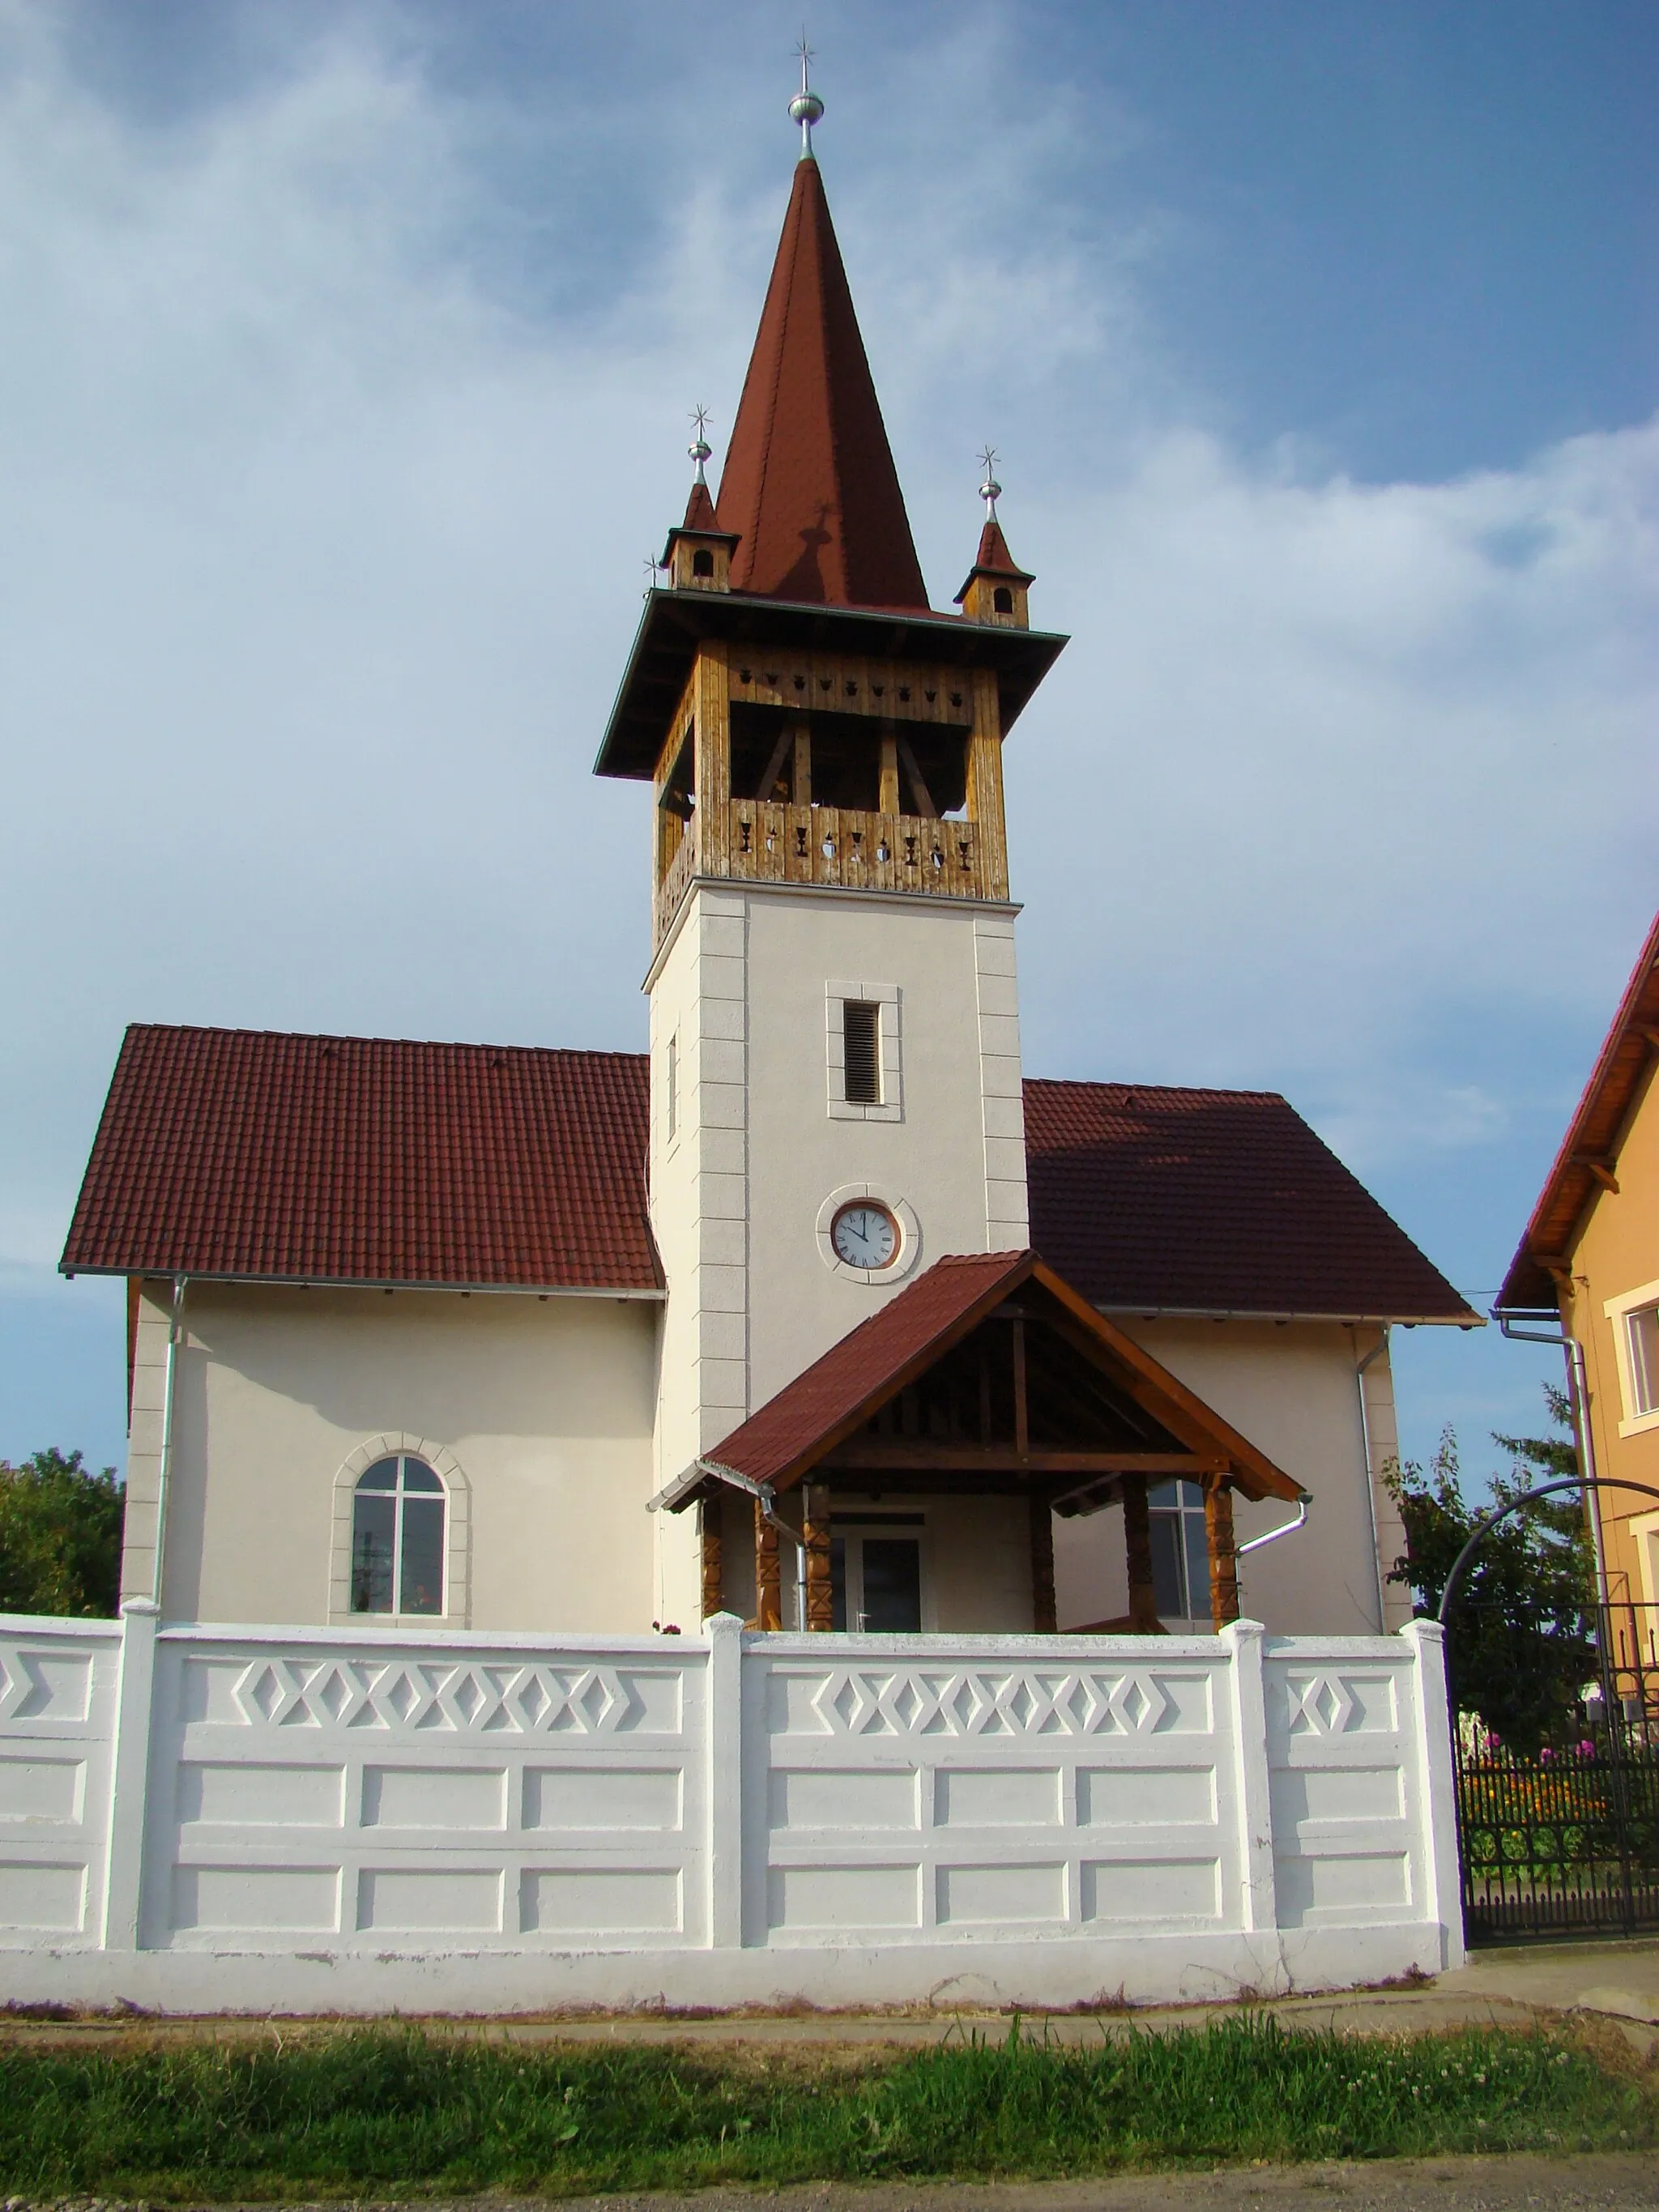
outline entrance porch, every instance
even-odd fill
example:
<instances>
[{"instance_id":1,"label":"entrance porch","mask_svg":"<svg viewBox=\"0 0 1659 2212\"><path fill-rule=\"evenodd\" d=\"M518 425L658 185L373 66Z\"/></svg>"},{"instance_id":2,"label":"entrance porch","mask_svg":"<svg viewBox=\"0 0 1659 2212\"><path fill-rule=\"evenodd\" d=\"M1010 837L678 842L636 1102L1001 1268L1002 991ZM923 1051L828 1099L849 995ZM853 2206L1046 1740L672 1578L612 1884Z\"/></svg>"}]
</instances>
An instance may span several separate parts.
<instances>
[{"instance_id":1,"label":"entrance porch","mask_svg":"<svg viewBox=\"0 0 1659 2212\"><path fill-rule=\"evenodd\" d=\"M1030 1252L944 1258L793 1382L653 1502L701 1516L703 1618L732 1610L755 1629L889 1632L1056 1632L1053 1519L1113 1509L1123 1512L1130 1601L1127 1617L1089 1624L1094 1632L1161 1633L1172 1589L1219 1628L1239 1616L1232 1493L1300 1502L1302 1488Z\"/></svg>"}]
</instances>

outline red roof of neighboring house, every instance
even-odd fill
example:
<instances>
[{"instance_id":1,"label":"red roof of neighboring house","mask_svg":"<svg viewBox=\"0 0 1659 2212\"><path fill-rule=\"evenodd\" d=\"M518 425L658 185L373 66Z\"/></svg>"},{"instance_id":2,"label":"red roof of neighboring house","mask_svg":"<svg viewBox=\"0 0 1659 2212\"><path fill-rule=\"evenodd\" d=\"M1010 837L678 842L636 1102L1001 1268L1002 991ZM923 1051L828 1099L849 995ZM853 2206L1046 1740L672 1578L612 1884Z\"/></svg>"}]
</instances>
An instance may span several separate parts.
<instances>
[{"instance_id":1,"label":"red roof of neighboring house","mask_svg":"<svg viewBox=\"0 0 1659 2212\"><path fill-rule=\"evenodd\" d=\"M1559 1301L1551 1267L1565 1267L1570 1260L1588 1208L1616 1168L1617 1150L1630 1115L1659 1051L1659 915L1655 918L1581 1098L1495 1303L1498 1311L1556 1313Z\"/></svg>"},{"instance_id":2,"label":"red roof of neighboring house","mask_svg":"<svg viewBox=\"0 0 1659 2212\"><path fill-rule=\"evenodd\" d=\"M719 528L740 536L730 574L733 591L786 601L870 608L927 609L926 588L817 162L810 157L799 161L764 307L722 472L718 502Z\"/></svg>"},{"instance_id":3,"label":"red roof of neighboring house","mask_svg":"<svg viewBox=\"0 0 1659 2212\"><path fill-rule=\"evenodd\" d=\"M769 1486L787 1486L807 1471L1028 1281L1066 1311L1071 1326L1093 1337L1101 1364L1133 1379L1137 1401L1192 1449L1212 1445L1249 1496L1300 1497L1299 1486L1132 1340L1092 1309L1031 1250L943 1257L788 1383L700 1461ZM687 1502L696 1483L674 1486L676 1504Z\"/></svg>"},{"instance_id":4,"label":"red roof of neighboring house","mask_svg":"<svg viewBox=\"0 0 1659 2212\"><path fill-rule=\"evenodd\" d=\"M644 1210L648 1068L643 1056L135 1024L123 1043L62 1262L66 1272L161 1273L237 1278L659 1292L662 1281Z\"/></svg>"},{"instance_id":5,"label":"red roof of neighboring house","mask_svg":"<svg viewBox=\"0 0 1659 2212\"><path fill-rule=\"evenodd\" d=\"M1281 1096L1277 1094L1028 1079L1024 1097L1032 1243L1052 1266L1096 1305L1124 1311L1182 1311L1474 1323L1475 1313Z\"/></svg>"}]
</instances>

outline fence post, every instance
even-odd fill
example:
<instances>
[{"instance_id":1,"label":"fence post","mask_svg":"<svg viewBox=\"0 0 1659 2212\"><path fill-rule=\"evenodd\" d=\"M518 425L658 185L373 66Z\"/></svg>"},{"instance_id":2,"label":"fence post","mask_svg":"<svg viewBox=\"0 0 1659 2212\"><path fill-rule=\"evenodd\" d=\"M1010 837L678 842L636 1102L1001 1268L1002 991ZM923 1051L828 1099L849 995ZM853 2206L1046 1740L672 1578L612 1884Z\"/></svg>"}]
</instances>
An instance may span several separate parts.
<instances>
[{"instance_id":1,"label":"fence post","mask_svg":"<svg viewBox=\"0 0 1659 2212\"><path fill-rule=\"evenodd\" d=\"M1247 1931L1275 1929L1278 1917L1264 1687L1264 1624L1238 1618L1221 1630L1219 1640L1227 1650L1242 1884L1242 1927Z\"/></svg>"},{"instance_id":2,"label":"fence post","mask_svg":"<svg viewBox=\"0 0 1659 2212\"><path fill-rule=\"evenodd\" d=\"M743 1941L744 1834L743 1804L743 1622L738 1615L720 1611L703 1624L709 1640L706 1702L708 1814L706 1844L708 1857L708 1942L714 1948L738 1948Z\"/></svg>"},{"instance_id":3,"label":"fence post","mask_svg":"<svg viewBox=\"0 0 1659 2212\"><path fill-rule=\"evenodd\" d=\"M161 1608L152 1599L135 1597L123 1600L120 1609L122 1633L111 1760L102 1947L106 1951L131 1952L139 1948L156 1647Z\"/></svg>"},{"instance_id":4,"label":"fence post","mask_svg":"<svg viewBox=\"0 0 1659 2212\"><path fill-rule=\"evenodd\" d=\"M1438 1919L1443 1929L1443 1967L1449 1969L1463 1966L1466 1954L1450 1713L1444 1656L1444 1628L1437 1622L1419 1619L1407 1623L1399 1632L1413 1648L1414 1658L1415 1735L1420 1807L1419 1817L1428 1889L1426 1902L1429 1916Z\"/></svg>"}]
</instances>

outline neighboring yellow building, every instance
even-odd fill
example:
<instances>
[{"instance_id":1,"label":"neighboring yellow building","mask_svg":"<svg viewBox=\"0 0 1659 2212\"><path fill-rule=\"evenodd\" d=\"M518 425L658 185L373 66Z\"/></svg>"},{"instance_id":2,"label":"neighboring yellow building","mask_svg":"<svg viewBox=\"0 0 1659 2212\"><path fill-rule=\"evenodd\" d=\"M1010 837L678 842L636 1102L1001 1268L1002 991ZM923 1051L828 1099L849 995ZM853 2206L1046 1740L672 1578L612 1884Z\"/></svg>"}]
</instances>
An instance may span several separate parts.
<instances>
[{"instance_id":1,"label":"neighboring yellow building","mask_svg":"<svg viewBox=\"0 0 1659 2212\"><path fill-rule=\"evenodd\" d=\"M1659 923L1656 919L1493 1310L1512 1327L1559 1317L1585 1408L1579 1449L1589 1446L1589 1474L1659 1490ZM1659 1497L1605 1488L1596 1494L1606 1596L1613 1602L1659 1608ZM1659 1645L1659 1610L1645 1615L1638 1633L1651 1658Z\"/></svg>"}]
</instances>

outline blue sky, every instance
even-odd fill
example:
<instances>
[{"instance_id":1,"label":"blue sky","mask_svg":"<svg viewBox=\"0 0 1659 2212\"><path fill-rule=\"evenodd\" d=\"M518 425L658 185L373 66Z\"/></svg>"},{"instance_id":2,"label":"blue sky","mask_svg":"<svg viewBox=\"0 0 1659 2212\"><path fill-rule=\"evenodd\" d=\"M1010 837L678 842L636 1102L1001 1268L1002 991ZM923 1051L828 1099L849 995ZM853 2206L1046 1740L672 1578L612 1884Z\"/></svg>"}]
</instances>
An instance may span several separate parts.
<instances>
[{"instance_id":1,"label":"blue sky","mask_svg":"<svg viewBox=\"0 0 1659 2212\"><path fill-rule=\"evenodd\" d=\"M1468 1293L1494 1289L1654 908L1658 468L1658 12L1503 0L984 6L887 3L813 7L823 166L934 599L949 601L975 539L975 447L998 445L1010 543L1037 575L1036 617L1076 640L1009 748L1011 823L1031 1072L1282 1088ZM637 613L642 562L684 498L687 409L700 399L728 427L788 185L794 6L580 8L548 0L258 5L0 1L0 778L9 893L0 954L0 1455L55 1441L118 1462L124 1449L119 1291L56 1279L55 1261L123 1024L134 1018L632 1048L643 1041L647 825L638 793L586 773ZM1550 1355L1422 1331L1395 1345L1407 1452L1455 1420L1478 1471L1488 1429L1529 1425Z\"/></svg>"}]
</instances>

